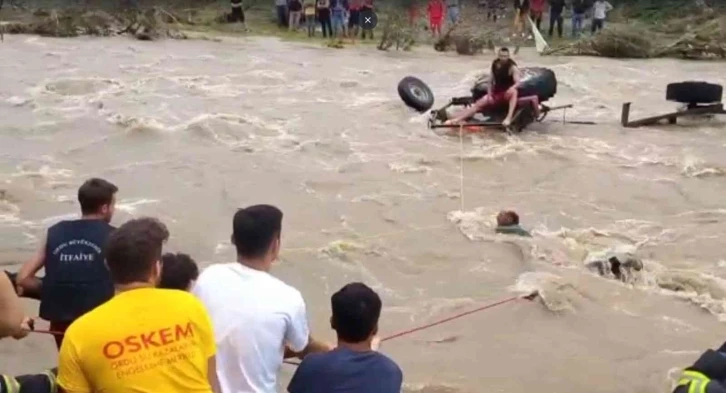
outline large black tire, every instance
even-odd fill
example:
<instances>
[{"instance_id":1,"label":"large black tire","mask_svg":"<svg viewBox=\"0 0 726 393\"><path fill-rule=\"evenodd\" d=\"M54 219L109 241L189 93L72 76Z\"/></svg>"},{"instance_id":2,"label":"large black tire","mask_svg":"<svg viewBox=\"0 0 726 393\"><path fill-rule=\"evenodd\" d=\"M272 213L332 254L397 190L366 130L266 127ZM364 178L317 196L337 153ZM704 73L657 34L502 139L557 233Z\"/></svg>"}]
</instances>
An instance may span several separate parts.
<instances>
[{"instance_id":1,"label":"large black tire","mask_svg":"<svg viewBox=\"0 0 726 393\"><path fill-rule=\"evenodd\" d=\"M698 81L684 81L686 82L672 83L667 85L666 94L666 100L687 104L703 104L718 103L722 101L723 93L723 88L721 85Z\"/></svg>"},{"instance_id":2,"label":"large black tire","mask_svg":"<svg viewBox=\"0 0 726 393\"><path fill-rule=\"evenodd\" d=\"M403 102L408 106L419 112L426 112L433 106L434 100L434 96L431 90L424 82L417 78L410 76L406 76L398 83L398 93Z\"/></svg>"},{"instance_id":3,"label":"large black tire","mask_svg":"<svg viewBox=\"0 0 726 393\"><path fill-rule=\"evenodd\" d=\"M555 74L552 70L545 68L535 67L529 68L521 68L521 82L518 91L519 97L537 95L540 102L545 102L554 96L557 91L557 82ZM487 81L488 75L484 75L477 81L471 91L473 98L476 100L486 95L488 90Z\"/></svg>"}]
</instances>

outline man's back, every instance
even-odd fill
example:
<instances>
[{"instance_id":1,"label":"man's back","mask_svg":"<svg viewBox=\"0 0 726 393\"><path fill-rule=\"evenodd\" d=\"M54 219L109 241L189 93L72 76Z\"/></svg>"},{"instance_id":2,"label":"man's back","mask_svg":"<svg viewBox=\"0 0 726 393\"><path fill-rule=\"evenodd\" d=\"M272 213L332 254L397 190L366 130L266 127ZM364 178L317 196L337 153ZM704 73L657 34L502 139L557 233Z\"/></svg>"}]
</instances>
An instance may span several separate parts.
<instances>
[{"instance_id":1,"label":"man's back","mask_svg":"<svg viewBox=\"0 0 726 393\"><path fill-rule=\"evenodd\" d=\"M110 393L125 393L186 392L211 393L208 377L208 360L215 352L211 323L201 303L190 294L182 291L151 288L125 291L75 321L67 331L59 356L59 383L67 393L101 392Z\"/></svg>"},{"instance_id":2,"label":"man's back","mask_svg":"<svg viewBox=\"0 0 726 393\"><path fill-rule=\"evenodd\" d=\"M41 292L40 317L49 321L65 321L70 322L111 298L114 292L112 280L103 259L103 248L108 237L114 228L101 219L80 219L60 222L48 229L44 265L46 273Z\"/></svg>"},{"instance_id":3,"label":"man's back","mask_svg":"<svg viewBox=\"0 0 726 393\"><path fill-rule=\"evenodd\" d=\"M282 362L286 342L295 351L302 351L308 343L309 333L304 302L299 292L267 273L249 268L239 263L231 263L210 266L202 272L193 290L205 305L211 317L217 345L217 372L223 392L246 392L275 393L277 372Z\"/></svg>"},{"instance_id":4,"label":"man's back","mask_svg":"<svg viewBox=\"0 0 726 393\"><path fill-rule=\"evenodd\" d=\"M400 393L402 382L402 373L399 367L390 358L376 351L357 352L346 348L338 348L327 353L312 354L305 357L292 379L288 388L288 393Z\"/></svg>"}]
</instances>

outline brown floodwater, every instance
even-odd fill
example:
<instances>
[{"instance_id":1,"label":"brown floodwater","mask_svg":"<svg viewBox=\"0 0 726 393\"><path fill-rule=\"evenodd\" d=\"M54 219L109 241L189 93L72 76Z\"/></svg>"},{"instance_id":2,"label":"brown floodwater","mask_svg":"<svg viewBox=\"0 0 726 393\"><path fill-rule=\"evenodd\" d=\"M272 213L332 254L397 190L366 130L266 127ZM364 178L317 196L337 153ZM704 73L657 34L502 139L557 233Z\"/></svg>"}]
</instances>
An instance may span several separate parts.
<instances>
[{"instance_id":1,"label":"brown floodwater","mask_svg":"<svg viewBox=\"0 0 726 393\"><path fill-rule=\"evenodd\" d=\"M272 203L284 210L283 256L273 273L303 291L315 335L333 341L328 323L330 294L349 281L364 281L378 291L385 302L380 331L391 333L537 288L542 299L510 303L385 343L381 349L400 363L408 391L521 393L530 391L659 392L669 389L671 369L687 366L701 351L726 341L726 261L722 243L726 237L726 124L723 119L690 119L677 126L625 129L618 126L621 102L634 101L635 116L672 110L677 105L664 101L666 83L694 79L726 84L725 63L542 57L526 49L516 57L520 65L551 67L557 74L560 89L551 104L574 104L566 119L596 121L597 126L562 124L562 112L514 137L501 134L454 136L440 135L426 128L426 118L405 107L396 94L396 83L407 74L417 76L430 84L440 105L450 96L465 94L476 76L487 67L492 55L462 57L425 51L383 53L367 47L338 50L271 39L141 42L120 38L57 39L6 35L0 67L0 261L12 271L31 254L47 226L78 213L75 197L79 183L91 176L105 177L120 186L117 223L146 214L165 220L172 233L168 250L188 252L205 265L234 260L229 240L232 216L236 208L259 203ZM33 373L56 364L52 337L35 335L21 341L4 340L0 346L3 373ZM593 275L582 265L589 253L632 249L644 259L646 270L629 285ZM493 234L494 214L504 208L515 209L535 237L523 239ZM281 391L294 368L285 365L281 372ZM30 315L37 312L35 303L27 302Z\"/></svg>"}]
</instances>

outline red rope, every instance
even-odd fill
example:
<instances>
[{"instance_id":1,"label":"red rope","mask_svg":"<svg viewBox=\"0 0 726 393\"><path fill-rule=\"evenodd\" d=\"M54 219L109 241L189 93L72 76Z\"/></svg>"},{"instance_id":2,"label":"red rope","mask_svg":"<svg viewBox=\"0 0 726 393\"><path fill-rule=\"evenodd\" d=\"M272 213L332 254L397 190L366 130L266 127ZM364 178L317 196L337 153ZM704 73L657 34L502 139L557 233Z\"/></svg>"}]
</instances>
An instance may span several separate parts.
<instances>
[{"instance_id":1,"label":"red rope","mask_svg":"<svg viewBox=\"0 0 726 393\"><path fill-rule=\"evenodd\" d=\"M380 340L382 342L390 340L443 324L450 321L485 310L504 304L520 299L533 300L537 295L537 291L527 296L516 296L482 306L475 309L464 312L439 320L417 327L402 331L385 337ZM25 330L31 333L46 334L57 336L61 336L65 333L50 330L30 329ZM298 366L300 362L288 360L284 360L284 363Z\"/></svg>"},{"instance_id":2,"label":"red rope","mask_svg":"<svg viewBox=\"0 0 726 393\"><path fill-rule=\"evenodd\" d=\"M403 336L439 325L472 314L488 309L520 299L533 300L537 295L537 291L527 296L516 296L493 303L488 304L475 309L460 313L431 323L396 333L385 337L380 340L382 342ZM298 361L285 360L284 363L294 365L300 365Z\"/></svg>"},{"instance_id":3,"label":"red rope","mask_svg":"<svg viewBox=\"0 0 726 393\"><path fill-rule=\"evenodd\" d=\"M62 336L66 333L56 331L37 329L23 329L26 331L30 333L48 334L51 335L58 336Z\"/></svg>"}]
</instances>

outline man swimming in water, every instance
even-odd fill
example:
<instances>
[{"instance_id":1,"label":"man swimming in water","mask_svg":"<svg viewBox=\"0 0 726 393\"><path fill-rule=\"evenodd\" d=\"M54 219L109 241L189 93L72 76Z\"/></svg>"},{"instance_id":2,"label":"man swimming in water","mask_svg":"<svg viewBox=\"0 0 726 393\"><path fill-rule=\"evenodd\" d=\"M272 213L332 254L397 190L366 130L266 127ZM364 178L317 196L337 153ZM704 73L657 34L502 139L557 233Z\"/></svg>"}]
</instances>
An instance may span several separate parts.
<instances>
[{"instance_id":1,"label":"man swimming in water","mask_svg":"<svg viewBox=\"0 0 726 393\"><path fill-rule=\"evenodd\" d=\"M510 124L516 107L518 103L529 102L533 105L535 111L535 115L539 117L539 102L537 96L531 96L519 98L517 89L520 82L520 72L515 61L510 58L509 48L503 47L498 50L498 58L492 62L491 71L489 75L487 94L478 100L470 107L464 110L451 119L446 121L444 124L457 124L467 119L486 108L506 103L508 103L508 110L507 115L501 124L506 127Z\"/></svg>"},{"instance_id":2,"label":"man swimming in water","mask_svg":"<svg viewBox=\"0 0 726 393\"><path fill-rule=\"evenodd\" d=\"M510 234L522 236L527 237L531 237L531 234L526 230L521 227L519 223L519 217L517 213L513 211L501 211L497 216L497 226L495 229L495 233L504 234Z\"/></svg>"}]
</instances>

